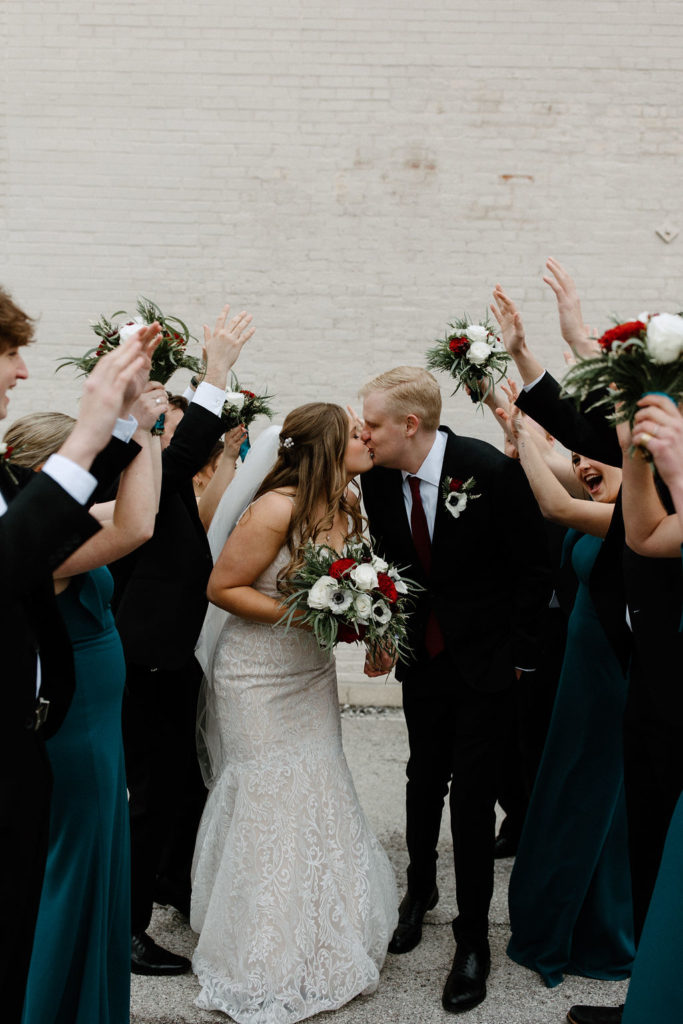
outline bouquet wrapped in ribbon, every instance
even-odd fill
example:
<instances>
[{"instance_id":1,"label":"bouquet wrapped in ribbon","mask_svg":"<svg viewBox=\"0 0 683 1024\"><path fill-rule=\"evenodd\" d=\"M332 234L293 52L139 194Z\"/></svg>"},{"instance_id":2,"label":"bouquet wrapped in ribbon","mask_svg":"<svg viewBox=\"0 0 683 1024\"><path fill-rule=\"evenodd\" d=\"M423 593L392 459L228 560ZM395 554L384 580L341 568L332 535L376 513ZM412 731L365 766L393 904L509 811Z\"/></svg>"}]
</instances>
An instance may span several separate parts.
<instances>
[{"instance_id":1,"label":"bouquet wrapped in ribbon","mask_svg":"<svg viewBox=\"0 0 683 1024\"><path fill-rule=\"evenodd\" d=\"M406 625L411 596L421 589L417 584L402 577L399 571L374 554L368 541L348 542L342 556L328 547L309 542L304 549L302 566L283 583L289 614L280 621L287 627L296 613L303 613L301 621L310 625L320 647L329 650L339 643L363 642L371 651L377 649L396 650L403 656L410 654L406 641Z\"/></svg>"},{"instance_id":2,"label":"bouquet wrapped in ribbon","mask_svg":"<svg viewBox=\"0 0 683 1024\"><path fill-rule=\"evenodd\" d=\"M165 385L176 370L185 368L200 374L204 371L203 361L185 351L189 342L195 339L184 322L176 317L167 315L151 300L141 297L137 301L137 315L119 324L116 318L128 316L123 310L111 314L111 319L101 315L99 320L91 325L94 332L100 339L99 344L78 357L65 357L58 368L73 364L84 376L90 373L100 358L118 346L122 341L145 325L158 321L161 331L161 340L152 357L150 378Z\"/></svg>"},{"instance_id":3,"label":"bouquet wrapped in ribbon","mask_svg":"<svg viewBox=\"0 0 683 1024\"><path fill-rule=\"evenodd\" d=\"M488 317L482 322L475 324L466 315L453 321L448 326L443 340L439 340L426 354L427 369L447 372L456 382L453 394L463 387L469 388L473 400L481 405L486 393L499 381L507 376L507 370L511 357L506 351ZM482 393L482 382L486 385Z\"/></svg>"},{"instance_id":4,"label":"bouquet wrapped in ribbon","mask_svg":"<svg viewBox=\"0 0 683 1024\"><path fill-rule=\"evenodd\" d=\"M641 313L637 320L617 324L598 339L600 351L596 356L581 359L569 369L562 382L564 394L574 398L578 404L588 403L585 408L590 409L606 406L610 410L613 423L628 421L631 425L638 409L637 402L645 392L664 392L678 404L683 398L683 315L663 313L653 314ZM618 409L611 409L618 402Z\"/></svg>"},{"instance_id":5,"label":"bouquet wrapped in ribbon","mask_svg":"<svg viewBox=\"0 0 683 1024\"><path fill-rule=\"evenodd\" d=\"M272 419L273 411L270 405L270 400L275 396L267 394L257 394L241 387L235 374L231 371L231 390L226 393L226 398L222 412L222 420L226 430L230 430L242 423L247 429L258 415L264 415Z\"/></svg>"}]
</instances>

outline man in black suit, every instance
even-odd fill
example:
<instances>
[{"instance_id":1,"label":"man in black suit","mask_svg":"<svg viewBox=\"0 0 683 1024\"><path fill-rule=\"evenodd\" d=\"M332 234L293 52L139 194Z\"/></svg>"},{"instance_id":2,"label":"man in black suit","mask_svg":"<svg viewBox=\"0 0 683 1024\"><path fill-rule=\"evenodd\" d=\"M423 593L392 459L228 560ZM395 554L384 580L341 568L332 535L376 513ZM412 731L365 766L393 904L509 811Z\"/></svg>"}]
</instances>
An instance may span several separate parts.
<instances>
[{"instance_id":1,"label":"man in black suit","mask_svg":"<svg viewBox=\"0 0 683 1024\"><path fill-rule=\"evenodd\" d=\"M86 385L77 425L57 456L50 457L42 472L22 479L20 470L0 455L0 632L3 654L3 712L0 718L0 846L4 863L0 876L0 998L4 1021L20 1022L47 849L51 772L44 745L45 736L56 731L69 706L74 685L71 646L56 605L51 572L100 528L84 508L99 481L94 474L97 453L106 446L117 418L130 400L142 374L146 377L152 345L145 351L140 337L100 363ZM0 420L6 416L10 389L29 375L20 350L34 336L30 319L0 289ZM119 471L126 463L120 450L99 460L101 482L110 483L105 470ZM157 327L144 335L153 338Z\"/></svg>"},{"instance_id":2,"label":"man in black suit","mask_svg":"<svg viewBox=\"0 0 683 1024\"><path fill-rule=\"evenodd\" d=\"M191 861L196 833L206 794L197 763L195 740L196 703L202 673L193 653L207 608L206 587L213 564L208 541L198 513L192 478L205 464L224 427L221 416L228 374L246 341L252 336L251 315L239 314L226 323L229 307L225 307L212 332L205 326L206 374L186 412L174 408L170 415L174 430L162 454L162 481L159 509L152 538L135 552L110 566L115 582L113 607L125 654L127 675L123 711L123 728L131 828L132 913L132 972L151 975L171 975L189 971L189 961L157 945L147 933L155 899L189 913Z\"/></svg>"},{"instance_id":3,"label":"man in black suit","mask_svg":"<svg viewBox=\"0 0 683 1024\"><path fill-rule=\"evenodd\" d=\"M362 390L365 440L376 466L361 480L370 532L380 554L422 585L409 625L409 641L414 657L398 663L396 673L403 686L403 702L410 743L406 795L408 883L389 951L407 953L420 941L423 916L437 903L436 852L444 798L449 786L458 911L452 927L458 948L441 1000L445 1009L456 1013L470 1008L484 1000L489 969L488 914L493 887L497 761L513 706L513 686L523 671L535 668L539 627L551 593L541 515L520 466L486 443L456 434L439 424L441 397L437 381L422 368L400 367L370 381ZM502 557L495 574L488 569L499 548ZM368 674L377 674L385 665L368 666Z\"/></svg>"}]
</instances>

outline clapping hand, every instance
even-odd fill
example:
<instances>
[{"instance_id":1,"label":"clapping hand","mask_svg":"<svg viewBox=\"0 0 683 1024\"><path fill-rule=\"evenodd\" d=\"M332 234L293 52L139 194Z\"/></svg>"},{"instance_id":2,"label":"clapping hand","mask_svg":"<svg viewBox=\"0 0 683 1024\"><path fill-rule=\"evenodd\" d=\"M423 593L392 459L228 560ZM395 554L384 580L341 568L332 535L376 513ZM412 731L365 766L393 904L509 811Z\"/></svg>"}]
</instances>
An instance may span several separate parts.
<instances>
[{"instance_id":1,"label":"clapping hand","mask_svg":"<svg viewBox=\"0 0 683 1024\"><path fill-rule=\"evenodd\" d=\"M592 338L583 320L579 295L574 281L561 264L551 256L546 262L546 267L550 274L543 276L543 280L551 288L556 297L562 337L576 355L584 358L596 355L601 350L596 340Z\"/></svg>"}]
</instances>

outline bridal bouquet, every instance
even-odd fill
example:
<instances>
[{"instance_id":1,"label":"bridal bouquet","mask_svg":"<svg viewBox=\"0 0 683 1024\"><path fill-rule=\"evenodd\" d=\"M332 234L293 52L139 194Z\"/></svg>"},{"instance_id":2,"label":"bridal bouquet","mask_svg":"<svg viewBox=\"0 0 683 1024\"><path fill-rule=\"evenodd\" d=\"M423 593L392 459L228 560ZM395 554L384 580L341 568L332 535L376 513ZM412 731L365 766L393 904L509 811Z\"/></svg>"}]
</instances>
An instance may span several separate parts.
<instances>
[{"instance_id":1,"label":"bridal bouquet","mask_svg":"<svg viewBox=\"0 0 683 1024\"><path fill-rule=\"evenodd\" d=\"M113 313L110 320L102 314L97 322L91 324L93 332L101 339L98 345L78 357L65 357L58 369L68 365L74 365L85 375L90 373L100 358L118 346L122 341L145 325L158 321L161 331L161 339L152 357L150 378L165 385L176 370L183 367L201 375L204 368L202 360L187 353L186 348L190 340L195 340L182 320L176 317L167 315L151 300L141 297L137 301L137 315L121 324L116 322L116 318L128 316L123 310Z\"/></svg>"},{"instance_id":2,"label":"bridal bouquet","mask_svg":"<svg viewBox=\"0 0 683 1024\"><path fill-rule=\"evenodd\" d=\"M225 429L230 430L242 423L247 429L258 415L264 415L271 419L273 414L270 401L274 396L267 394L257 394L241 387L234 371L231 375L231 391L226 393L226 399L222 411L222 419Z\"/></svg>"},{"instance_id":3,"label":"bridal bouquet","mask_svg":"<svg viewBox=\"0 0 683 1024\"><path fill-rule=\"evenodd\" d=\"M426 354L428 369L448 372L456 382L453 395L462 387L469 387L473 400L481 406L486 392L499 381L507 376L507 368L511 358L505 349L488 317L482 322L473 324L466 315L449 324L443 340L439 340ZM486 380L487 386L482 394L481 380Z\"/></svg>"},{"instance_id":4,"label":"bridal bouquet","mask_svg":"<svg viewBox=\"0 0 683 1024\"><path fill-rule=\"evenodd\" d=\"M409 653L406 641L406 624L411 596L420 589L418 585L402 577L399 571L374 554L368 542L347 543L342 556L325 545L317 545L309 541L303 552L303 564L284 584L290 613L281 621L286 626L290 625L295 612L303 612L303 622L310 625L320 647L329 651L338 643L363 642L369 648L394 648L403 656Z\"/></svg>"},{"instance_id":5,"label":"bridal bouquet","mask_svg":"<svg viewBox=\"0 0 683 1024\"><path fill-rule=\"evenodd\" d=\"M575 398L578 404L585 402L591 395L593 399L589 409L621 403L611 416L614 423L628 421L631 425L638 408L637 403L644 393L650 391L666 393L678 404L683 398L683 315L663 313L655 314L641 313L637 320L617 324L598 339L601 350L596 356L582 359L570 368L563 381L563 391L565 395Z\"/></svg>"}]
</instances>

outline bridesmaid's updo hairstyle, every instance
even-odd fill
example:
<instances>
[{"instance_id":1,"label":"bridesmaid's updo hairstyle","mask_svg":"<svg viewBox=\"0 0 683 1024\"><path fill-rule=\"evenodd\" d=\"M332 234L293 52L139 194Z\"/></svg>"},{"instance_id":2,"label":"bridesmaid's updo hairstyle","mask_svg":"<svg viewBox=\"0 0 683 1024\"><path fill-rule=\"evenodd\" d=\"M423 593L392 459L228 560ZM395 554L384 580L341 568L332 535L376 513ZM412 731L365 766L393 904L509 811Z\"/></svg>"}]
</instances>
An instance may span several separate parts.
<instances>
[{"instance_id":1,"label":"bridesmaid's updo hairstyle","mask_svg":"<svg viewBox=\"0 0 683 1024\"><path fill-rule=\"evenodd\" d=\"M348 482L344 465L344 459L349 437L350 422L346 413L340 406L330 403L314 402L296 408L287 415L282 426L277 461L259 488L256 498L270 491L290 487L295 489L293 509L287 537L287 545L291 554L290 562L280 575L282 579L295 571L302 563L302 549L309 540L316 541L332 527L336 512L340 510L349 517L352 535L361 536L363 523L358 504L349 502L346 496Z\"/></svg>"},{"instance_id":2,"label":"bridesmaid's updo hairstyle","mask_svg":"<svg viewBox=\"0 0 683 1024\"><path fill-rule=\"evenodd\" d=\"M13 450L11 458L13 463L34 470L39 469L61 446L73 430L76 420L70 416L57 412L32 413L15 421L5 434L3 440L7 445L12 446Z\"/></svg>"}]
</instances>

